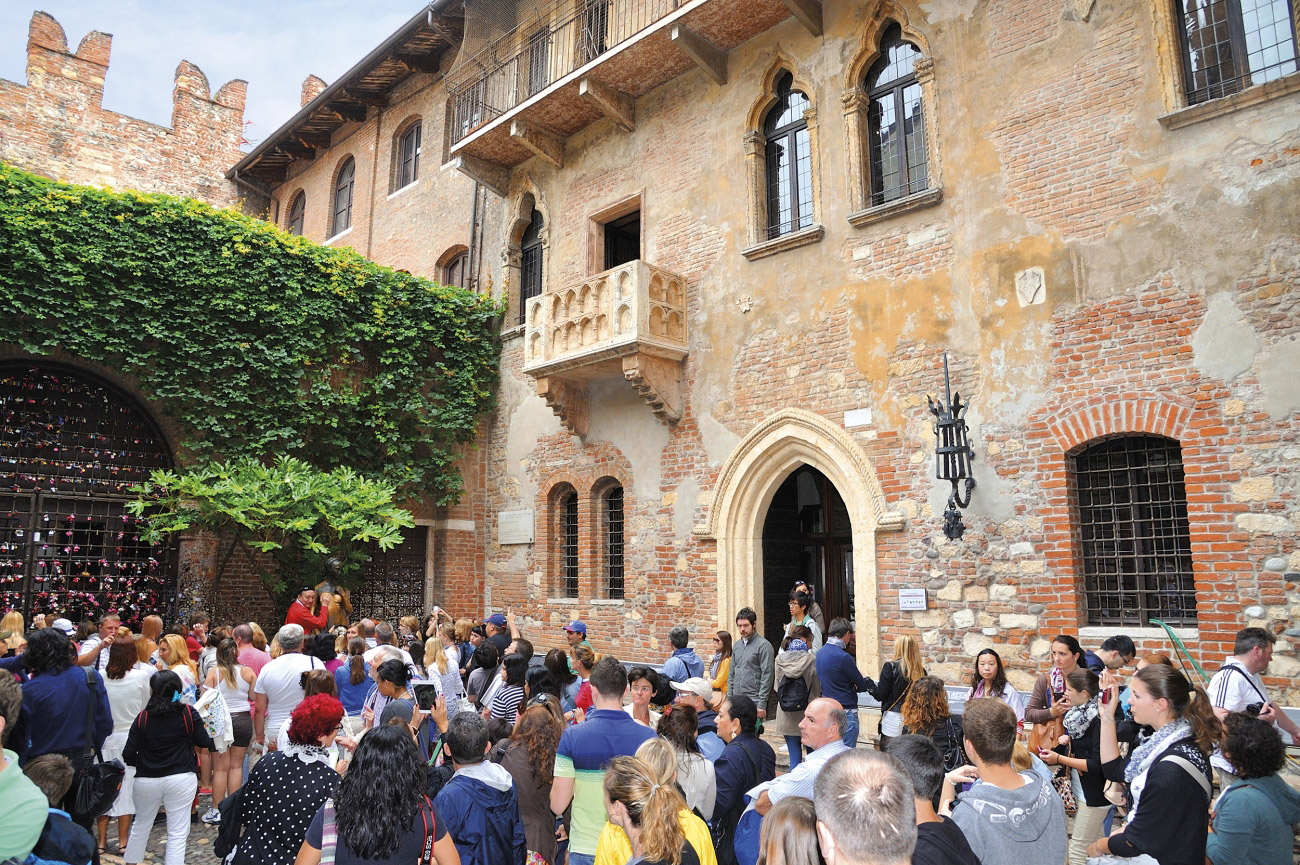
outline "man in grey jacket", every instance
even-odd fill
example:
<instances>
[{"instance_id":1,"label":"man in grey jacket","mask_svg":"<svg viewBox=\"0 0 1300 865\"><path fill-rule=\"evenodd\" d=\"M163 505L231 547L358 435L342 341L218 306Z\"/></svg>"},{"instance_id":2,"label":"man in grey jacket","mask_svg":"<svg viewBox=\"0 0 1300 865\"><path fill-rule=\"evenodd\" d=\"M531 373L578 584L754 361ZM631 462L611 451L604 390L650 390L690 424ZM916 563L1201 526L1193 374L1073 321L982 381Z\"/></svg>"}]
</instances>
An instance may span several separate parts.
<instances>
[{"instance_id":1,"label":"man in grey jacket","mask_svg":"<svg viewBox=\"0 0 1300 865\"><path fill-rule=\"evenodd\" d=\"M728 684L728 696L741 695L749 697L756 705L759 719L766 719L766 709L774 678L774 652L770 643L756 631L756 613L752 608L746 607L739 611L736 618L738 639L734 642Z\"/></svg>"},{"instance_id":2,"label":"man in grey jacket","mask_svg":"<svg viewBox=\"0 0 1300 865\"><path fill-rule=\"evenodd\" d=\"M1032 772L1018 773L1010 764L1016 733L1016 717L1010 707L999 699L983 698L967 702L963 715L963 729L966 751L974 766L961 767L948 773L944 782L955 785L978 778L978 782L961 796L952 813L952 817L982 865L1023 865L1027 863L1059 863L1065 860L1068 842L1063 802L1049 783Z\"/></svg>"}]
</instances>

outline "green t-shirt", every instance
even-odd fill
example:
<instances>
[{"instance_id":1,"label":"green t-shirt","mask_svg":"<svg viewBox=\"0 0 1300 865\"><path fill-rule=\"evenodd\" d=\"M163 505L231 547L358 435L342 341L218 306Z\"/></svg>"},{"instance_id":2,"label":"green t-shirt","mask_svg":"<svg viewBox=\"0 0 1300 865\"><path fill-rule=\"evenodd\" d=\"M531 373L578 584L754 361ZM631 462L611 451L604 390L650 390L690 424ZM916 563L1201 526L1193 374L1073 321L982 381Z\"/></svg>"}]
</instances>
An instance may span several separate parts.
<instances>
[{"instance_id":1,"label":"green t-shirt","mask_svg":"<svg viewBox=\"0 0 1300 865\"><path fill-rule=\"evenodd\" d=\"M15 753L6 749L3 753L7 764L0 774L0 801L3 805L4 818L0 822L0 861L15 858L21 861L27 857L38 842L46 821L49 806L47 798L37 786L24 775L18 764L18 758Z\"/></svg>"}]
</instances>

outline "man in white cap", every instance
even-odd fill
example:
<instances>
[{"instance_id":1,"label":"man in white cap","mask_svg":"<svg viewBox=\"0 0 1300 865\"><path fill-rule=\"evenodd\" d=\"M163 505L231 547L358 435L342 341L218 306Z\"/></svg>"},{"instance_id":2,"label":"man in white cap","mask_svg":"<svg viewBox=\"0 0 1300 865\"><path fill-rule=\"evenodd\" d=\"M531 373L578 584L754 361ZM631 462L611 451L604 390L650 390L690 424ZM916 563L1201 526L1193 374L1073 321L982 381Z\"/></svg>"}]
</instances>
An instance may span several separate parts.
<instances>
[{"instance_id":1,"label":"man in white cap","mask_svg":"<svg viewBox=\"0 0 1300 865\"><path fill-rule=\"evenodd\" d=\"M726 744L717 733L717 714L709 702L712 696L712 685L709 680L701 677L690 677L684 681L671 683L678 693L674 703L681 705L688 705L695 709L698 717L697 732L697 742L703 755L711 762L717 759L725 749Z\"/></svg>"},{"instance_id":2,"label":"man in white cap","mask_svg":"<svg viewBox=\"0 0 1300 865\"><path fill-rule=\"evenodd\" d=\"M74 636L76 632L74 625L67 618L56 618L50 626L55 629L60 631L70 638Z\"/></svg>"}]
</instances>

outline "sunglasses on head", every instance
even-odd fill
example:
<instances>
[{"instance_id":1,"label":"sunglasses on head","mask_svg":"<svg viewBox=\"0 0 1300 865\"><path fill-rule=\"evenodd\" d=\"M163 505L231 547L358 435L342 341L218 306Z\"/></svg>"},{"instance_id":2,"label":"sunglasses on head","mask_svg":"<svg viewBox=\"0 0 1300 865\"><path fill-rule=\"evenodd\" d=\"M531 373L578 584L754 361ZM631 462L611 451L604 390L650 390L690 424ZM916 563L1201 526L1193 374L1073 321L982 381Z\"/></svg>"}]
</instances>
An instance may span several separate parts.
<instances>
[{"instance_id":1,"label":"sunglasses on head","mask_svg":"<svg viewBox=\"0 0 1300 865\"><path fill-rule=\"evenodd\" d=\"M547 694L537 694L531 698L530 703L532 705L547 705Z\"/></svg>"}]
</instances>

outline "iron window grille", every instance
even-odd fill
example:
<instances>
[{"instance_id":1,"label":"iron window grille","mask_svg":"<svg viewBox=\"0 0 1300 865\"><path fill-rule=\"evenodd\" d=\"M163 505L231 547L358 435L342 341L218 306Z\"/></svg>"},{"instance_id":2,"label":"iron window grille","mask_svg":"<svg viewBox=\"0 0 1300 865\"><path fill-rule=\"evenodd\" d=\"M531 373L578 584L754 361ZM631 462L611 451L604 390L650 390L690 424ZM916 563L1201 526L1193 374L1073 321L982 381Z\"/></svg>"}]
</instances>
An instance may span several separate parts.
<instances>
[{"instance_id":1,"label":"iron window grille","mask_svg":"<svg viewBox=\"0 0 1300 865\"><path fill-rule=\"evenodd\" d=\"M871 205L876 206L923 191L929 185L921 85L917 81L913 65L922 55L916 47L903 39L901 28L894 24L883 34L879 58L868 73L865 84L869 97L868 117L872 190Z\"/></svg>"},{"instance_id":2,"label":"iron window grille","mask_svg":"<svg viewBox=\"0 0 1300 865\"><path fill-rule=\"evenodd\" d=\"M543 283L543 245L539 234L543 227L544 219L540 212L534 209L531 215L530 221L521 239L521 260L519 324L526 322L528 300L541 294Z\"/></svg>"},{"instance_id":3,"label":"iron window grille","mask_svg":"<svg viewBox=\"0 0 1300 865\"><path fill-rule=\"evenodd\" d=\"M811 104L802 92L792 89L792 74L784 73L776 83L777 105L770 110L765 120L767 203L767 238L774 238L813 226L810 134L804 114Z\"/></svg>"},{"instance_id":4,"label":"iron window grille","mask_svg":"<svg viewBox=\"0 0 1300 865\"><path fill-rule=\"evenodd\" d=\"M606 539L606 578L607 594L610 599L623 599L625 590L624 571L624 492L622 487L614 487L605 495Z\"/></svg>"},{"instance_id":5,"label":"iron window grille","mask_svg":"<svg viewBox=\"0 0 1300 865\"><path fill-rule=\"evenodd\" d=\"M458 141L466 137L488 120L500 112L494 111L487 105L487 79L478 79L465 89L457 92L452 96L452 128L454 132L453 141Z\"/></svg>"},{"instance_id":6,"label":"iron window grille","mask_svg":"<svg viewBox=\"0 0 1300 865\"><path fill-rule=\"evenodd\" d=\"M418 180L419 160L421 148L422 124L417 123L404 133L400 140L400 166L397 188L402 188Z\"/></svg>"},{"instance_id":7,"label":"iron window grille","mask_svg":"<svg viewBox=\"0 0 1300 865\"><path fill-rule=\"evenodd\" d=\"M1297 47L1292 0L1177 0L1187 102L1194 104L1228 95L1297 71Z\"/></svg>"},{"instance_id":8,"label":"iron window grille","mask_svg":"<svg viewBox=\"0 0 1300 865\"><path fill-rule=\"evenodd\" d=\"M589 62L607 50L607 41L610 13L610 0L585 0L584 4L579 46L579 63Z\"/></svg>"},{"instance_id":9,"label":"iron window grille","mask_svg":"<svg viewBox=\"0 0 1300 865\"><path fill-rule=\"evenodd\" d=\"M305 193L299 192L294 198L291 204L288 222L287 229L290 234L300 236L303 234L305 221Z\"/></svg>"},{"instance_id":10,"label":"iron window grille","mask_svg":"<svg viewBox=\"0 0 1300 865\"><path fill-rule=\"evenodd\" d=\"M468 252L462 251L456 255L445 265L443 275L443 284L463 288L467 287L467 278Z\"/></svg>"},{"instance_id":11,"label":"iron window grille","mask_svg":"<svg viewBox=\"0 0 1300 865\"><path fill-rule=\"evenodd\" d=\"M350 227L355 175L355 160L349 157L345 162L339 172L334 191L334 209L331 236L336 235Z\"/></svg>"},{"instance_id":12,"label":"iron window grille","mask_svg":"<svg viewBox=\"0 0 1300 865\"><path fill-rule=\"evenodd\" d=\"M579 580L578 553L578 497L576 492L569 492L561 500L561 533L561 572L563 597L575 599L578 595Z\"/></svg>"},{"instance_id":13,"label":"iron window grille","mask_svg":"<svg viewBox=\"0 0 1300 865\"><path fill-rule=\"evenodd\" d=\"M1195 625L1196 601L1181 450L1177 441L1151 436L1136 435L1108 439L1083 450L1073 458L1073 476L1077 505L1078 531L1088 623L1094 625L1146 626L1152 617L1172 624Z\"/></svg>"}]
</instances>

